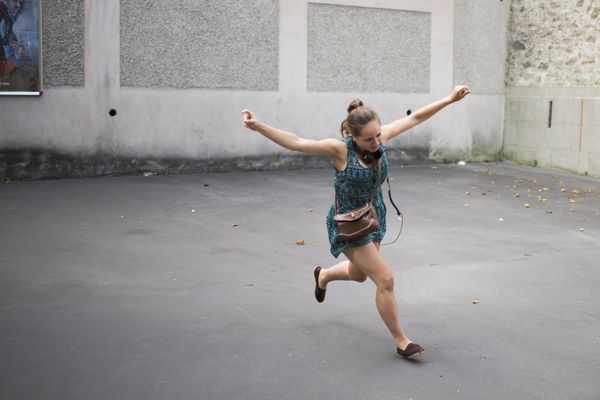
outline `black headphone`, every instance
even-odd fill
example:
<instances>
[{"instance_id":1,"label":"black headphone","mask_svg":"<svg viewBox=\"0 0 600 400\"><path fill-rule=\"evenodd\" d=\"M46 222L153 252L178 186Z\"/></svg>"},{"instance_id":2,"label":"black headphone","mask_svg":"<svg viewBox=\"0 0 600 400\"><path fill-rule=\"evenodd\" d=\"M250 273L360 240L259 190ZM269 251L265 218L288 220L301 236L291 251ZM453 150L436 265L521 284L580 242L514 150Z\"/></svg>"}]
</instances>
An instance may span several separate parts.
<instances>
[{"instance_id":1,"label":"black headphone","mask_svg":"<svg viewBox=\"0 0 600 400\"><path fill-rule=\"evenodd\" d=\"M357 145L355 141L352 141L354 150L359 154L361 161L362 161L366 164L370 164L374 162L375 160L379 160L382 156L383 154L380 146L376 152L372 152L366 151L361 152Z\"/></svg>"}]
</instances>

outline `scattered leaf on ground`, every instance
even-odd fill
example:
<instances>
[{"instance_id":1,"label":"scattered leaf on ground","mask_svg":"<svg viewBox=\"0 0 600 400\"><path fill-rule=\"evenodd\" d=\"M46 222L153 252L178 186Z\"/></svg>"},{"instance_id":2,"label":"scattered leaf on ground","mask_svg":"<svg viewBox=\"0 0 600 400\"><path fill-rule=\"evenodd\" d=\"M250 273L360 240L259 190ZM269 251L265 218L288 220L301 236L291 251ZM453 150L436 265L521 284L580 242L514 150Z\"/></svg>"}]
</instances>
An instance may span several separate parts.
<instances>
[{"instance_id":1,"label":"scattered leaf on ground","mask_svg":"<svg viewBox=\"0 0 600 400\"><path fill-rule=\"evenodd\" d=\"M306 242L302 239L298 240L296 242L297 245L304 245L305 243Z\"/></svg>"},{"instance_id":2,"label":"scattered leaf on ground","mask_svg":"<svg viewBox=\"0 0 600 400\"><path fill-rule=\"evenodd\" d=\"M472 304L479 304L480 300L477 298L476 298L472 300Z\"/></svg>"}]
</instances>

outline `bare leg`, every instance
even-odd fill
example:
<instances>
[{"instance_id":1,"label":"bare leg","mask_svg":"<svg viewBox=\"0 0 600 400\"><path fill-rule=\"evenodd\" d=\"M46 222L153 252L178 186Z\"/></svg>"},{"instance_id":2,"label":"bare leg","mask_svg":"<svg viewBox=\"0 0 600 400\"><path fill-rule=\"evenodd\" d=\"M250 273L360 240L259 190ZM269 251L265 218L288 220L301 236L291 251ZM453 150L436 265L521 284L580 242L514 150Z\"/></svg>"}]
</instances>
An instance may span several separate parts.
<instances>
[{"instance_id":1,"label":"bare leg","mask_svg":"<svg viewBox=\"0 0 600 400\"><path fill-rule=\"evenodd\" d=\"M396 342L397 347L404 350L411 342L404 332L401 326L397 303L395 298L394 289L394 280L392 272L390 268L379 252L377 244L372 243L363 246L351 248L345 251L345 253L355 267L370 278L377 285L376 296L376 305L380 315Z\"/></svg>"},{"instance_id":2,"label":"bare leg","mask_svg":"<svg viewBox=\"0 0 600 400\"><path fill-rule=\"evenodd\" d=\"M319 277L319 288L325 289L329 282L339 280L363 282L368 278L363 272L361 272L351 261L347 260L339 263L325 270L326 269L321 270Z\"/></svg>"}]
</instances>

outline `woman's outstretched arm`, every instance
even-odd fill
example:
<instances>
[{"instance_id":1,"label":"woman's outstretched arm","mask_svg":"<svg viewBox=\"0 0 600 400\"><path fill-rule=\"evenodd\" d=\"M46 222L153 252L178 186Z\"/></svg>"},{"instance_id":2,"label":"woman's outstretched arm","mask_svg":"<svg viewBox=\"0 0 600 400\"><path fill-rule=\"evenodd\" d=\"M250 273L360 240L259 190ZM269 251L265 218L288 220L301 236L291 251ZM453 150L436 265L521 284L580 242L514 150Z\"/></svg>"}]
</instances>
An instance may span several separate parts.
<instances>
[{"instance_id":1,"label":"woman's outstretched arm","mask_svg":"<svg viewBox=\"0 0 600 400\"><path fill-rule=\"evenodd\" d=\"M447 106L462 99L471 92L469 88L461 85L454 88L451 94L446 97L421 108L410 115L392 122L392 123L382 126L382 141L387 142L402 133L423 122Z\"/></svg>"},{"instance_id":2,"label":"woman's outstretched arm","mask_svg":"<svg viewBox=\"0 0 600 400\"><path fill-rule=\"evenodd\" d=\"M337 139L329 138L320 140L306 139L299 136L291 132L285 131L271 126L255 118L254 114L249 110L243 110L243 126L247 128L258 132L275 143L289 150L318 155L328 156L334 159L342 158L346 149L346 145L341 141Z\"/></svg>"}]
</instances>

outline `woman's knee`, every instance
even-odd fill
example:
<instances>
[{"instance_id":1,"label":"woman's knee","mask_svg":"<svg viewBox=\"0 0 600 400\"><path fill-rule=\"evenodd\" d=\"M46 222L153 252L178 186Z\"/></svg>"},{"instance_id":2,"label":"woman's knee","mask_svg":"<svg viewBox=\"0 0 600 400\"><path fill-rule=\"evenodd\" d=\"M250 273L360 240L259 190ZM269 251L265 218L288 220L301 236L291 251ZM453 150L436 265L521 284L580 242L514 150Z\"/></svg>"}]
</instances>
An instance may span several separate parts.
<instances>
[{"instance_id":1,"label":"woman's knee","mask_svg":"<svg viewBox=\"0 0 600 400\"><path fill-rule=\"evenodd\" d=\"M383 276L378 278L375 282L378 290L383 291L393 291L394 287L394 279L393 275L389 274L388 276L387 274Z\"/></svg>"}]
</instances>

